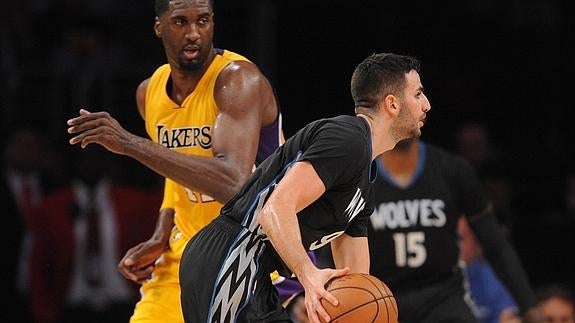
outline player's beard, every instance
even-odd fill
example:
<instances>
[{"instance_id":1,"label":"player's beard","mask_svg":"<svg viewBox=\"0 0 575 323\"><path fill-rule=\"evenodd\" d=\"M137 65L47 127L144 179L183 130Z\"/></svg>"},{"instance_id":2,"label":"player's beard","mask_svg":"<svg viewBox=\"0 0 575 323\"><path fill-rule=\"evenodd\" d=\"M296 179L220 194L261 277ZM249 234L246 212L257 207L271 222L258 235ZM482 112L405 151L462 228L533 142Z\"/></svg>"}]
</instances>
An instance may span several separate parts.
<instances>
[{"instance_id":1,"label":"player's beard","mask_svg":"<svg viewBox=\"0 0 575 323\"><path fill-rule=\"evenodd\" d=\"M416 119L411 113L409 109L404 105L400 110L396 120L395 119L394 125L392 131L392 135L397 142L412 138L418 138L421 134L419 127L419 123Z\"/></svg>"},{"instance_id":2,"label":"player's beard","mask_svg":"<svg viewBox=\"0 0 575 323\"><path fill-rule=\"evenodd\" d=\"M199 59L195 60L185 60L180 58L178 63L180 67L182 70L191 72L200 70L202 65L202 63Z\"/></svg>"}]
</instances>

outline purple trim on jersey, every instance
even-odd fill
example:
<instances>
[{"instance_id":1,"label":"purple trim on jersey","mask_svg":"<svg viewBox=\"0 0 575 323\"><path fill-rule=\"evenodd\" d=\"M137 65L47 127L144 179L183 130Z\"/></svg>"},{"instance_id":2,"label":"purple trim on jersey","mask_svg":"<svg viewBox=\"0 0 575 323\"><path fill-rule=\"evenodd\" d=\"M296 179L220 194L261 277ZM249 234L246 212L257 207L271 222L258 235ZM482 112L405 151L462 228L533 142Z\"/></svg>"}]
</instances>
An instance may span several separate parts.
<instances>
[{"instance_id":1,"label":"purple trim on jersey","mask_svg":"<svg viewBox=\"0 0 575 323\"><path fill-rule=\"evenodd\" d=\"M276 290L277 290L280 297L280 301L283 303L284 302L291 297L304 291L304 289L300 282L294 277L290 277L279 283L275 285ZM309 251L308 254L314 264L317 264L317 257L313 251Z\"/></svg>"},{"instance_id":2,"label":"purple trim on jersey","mask_svg":"<svg viewBox=\"0 0 575 323\"><path fill-rule=\"evenodd\" d=\"M416 168L414 174L410 180L406 187L410 187L419 177L422 173L425 165L426 153L426 145L420 140L418 150L419 150L418 155L418 160ZM385 180L393 186L401 188L393 179L383 165L379 157L377 160L377 166L379 174L381 174Z\"/></svg>"},{"instance_id":3,"label":"purple trim on jersey","mask_svg":"<svg viewBox=\"0 0 575 323\"><path fill-rule=\"evenodd\" d=\"M281 134L282 124L281 112L278 117L274 123L269 126L261 128L260 135L259 145L257 154L256 159L256 166L260 164L270 155L276 150L281 143L282 138Z\"/></svg>"},{"instance_id":4,"label":"purple trim on jersey","mask_svg":"<svg viewBox=\"0 0 575 323\"><path fill-rule=\"evenodd\" d=\"M280 298L280 302L283 303L287 300L293 296L303 292L303 287L299 281L295 278L291 277L285 279L285 280L274 286L278 292Z\"/></svg>"},{"instance_id":5,"label":"purple trim on jersey","mask_svg":"<svg viewBox=\"0 0 575 323\"><path fill-rule=\"evenodd\" d=\"M270 125L266 127L262 127L260 133L260 137L258 150L255 163L256 167L262 162L278 148L278 146L282 144L282 119L281 112L278 112L278 116L275 122ZM218 55L223 55L225 50L218 48L214 48L214 52Z\"/></svg>"}]
</instances>

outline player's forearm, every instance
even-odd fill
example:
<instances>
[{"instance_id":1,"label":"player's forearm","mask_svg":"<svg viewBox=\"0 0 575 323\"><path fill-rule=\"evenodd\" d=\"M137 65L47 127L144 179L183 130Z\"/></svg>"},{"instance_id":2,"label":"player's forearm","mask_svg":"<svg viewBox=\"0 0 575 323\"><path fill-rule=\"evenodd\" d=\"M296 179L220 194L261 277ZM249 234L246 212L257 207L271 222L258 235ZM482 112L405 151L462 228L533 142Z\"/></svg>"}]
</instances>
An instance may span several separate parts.
<instances>
[{"instance_id":1,"label":"player's forearm","mask_svg":"<svg viewBox=\"0 0 575 323\"><path fill-rule=\"evenodd\" d=\"M160 210L158 218L154 232L152 236L152 239L160 241L165 244L167 248L169 244L169 238L174 225L174 210L170 208L165 208Z\"/></svg>"},{"instance_id":2,"label":"player's forearm","mask_svg":"<svg viewBox=\"0 0 575 323\"><path fill-rule=\"evenodd\" d=\"M370 263L369 256L369 250L367 238L363 237L352 237L346 234L342 234L341 236L331 242L333 258L336 268L342 268L349 267L351 272L369 273L369 267Z\"/></svg>"},{"instance_id":3,"label":"player's forearm","mask_svg":"<svg viewBox=\"0 0 575 323\"><path fill-rule=\"evenodd\" d=\"M148 139L140 137L135 137L125 148L125 155L130 156L162 176L169 178L193 191L201 192L210 196L222 203L226 202L238 192L241 186L250 174L250 170L244 170L236 165L230 165L224 158L197 156L177 152L155 143Z\"/></svg>"},{"instance_id":4,"label":"player's forearm","mask_svg":"<svg viewBox=\"0 0 575 323\"><path fill-rule=\"evenodd\" d=\"M303 273L317 268L313 263L303 247L299 227L298 220L295 211L289 207L268 202L264 207L259 217L259 222L276 251L283 261L297 277Z\"/></svg>"}]
</instances>

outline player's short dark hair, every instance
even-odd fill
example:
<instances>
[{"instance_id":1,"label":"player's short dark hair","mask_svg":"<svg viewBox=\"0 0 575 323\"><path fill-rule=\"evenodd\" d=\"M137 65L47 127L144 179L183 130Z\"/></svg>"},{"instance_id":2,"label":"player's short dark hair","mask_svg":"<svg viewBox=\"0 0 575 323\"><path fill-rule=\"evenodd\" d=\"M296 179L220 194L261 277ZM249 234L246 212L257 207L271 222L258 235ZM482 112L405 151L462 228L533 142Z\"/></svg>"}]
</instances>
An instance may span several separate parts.
<instances>
[{"instance_id":1,"label":"player's short dark hair","mask_svg":"<svg viewBox=\"0 0 575 323\"><path fill-rule=\"evenodd\" d=\"M351 93L356 107L374 108L381 97L391 94L397 94L399 90L403 89L405 82L405 74L409 73L411 70L420 71L420 64L419 60L413 57L391 53L375 53L369 56L356 66L351 79Z\"/></svg>"},{"instance_id":2,"label":"player's short dark hair","mask_svg":"<svg viewBox=\"0 0 575 323\"><path fill-rule=\"evenodd\" d=\"M169 7L169 4L171 0L155 0L155 13L157 17L159 17L167 11ZM214 0L209 0L209 4L212 9L214 8Z\"/></svg>"},{"instance_id":3,"label":"player's short dark hair","mask_svg":"<svg viewBox=\"0 0 575 323\"><path fill-rule=\"evenodd\" d=\"M575 306L575 296L569 288L564 285L560 284L552 284L546 286L540 287L536 292L536 299L539 304L553 298L558 298L574 306Z\"/></svg>"}]
</instances>

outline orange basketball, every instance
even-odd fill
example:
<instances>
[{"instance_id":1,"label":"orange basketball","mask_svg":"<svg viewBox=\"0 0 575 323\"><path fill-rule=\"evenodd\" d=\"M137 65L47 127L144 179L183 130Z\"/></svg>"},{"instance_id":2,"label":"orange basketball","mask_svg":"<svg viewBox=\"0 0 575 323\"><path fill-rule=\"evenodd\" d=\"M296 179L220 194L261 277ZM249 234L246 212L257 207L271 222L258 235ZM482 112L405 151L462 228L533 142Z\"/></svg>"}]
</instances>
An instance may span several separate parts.
<instances>
[{"instance_id":1,"label":"orange basketball","mask_svg":"<svg viewBox=\"0 0 575 323\"><path fill-rule=\"evenodd\" d=\"M352 273L347 275L335 278L329 281L325 289L340 301L338 306L334 306L324 299L321 299L322 304L330 316L332 323L360 323L364 322L383 323L398 323L398 308L395 298L387 285L377 278L368 274L358 273ZM324 322L321 316L320 320Z\"/></svg>"}]
</instances>

